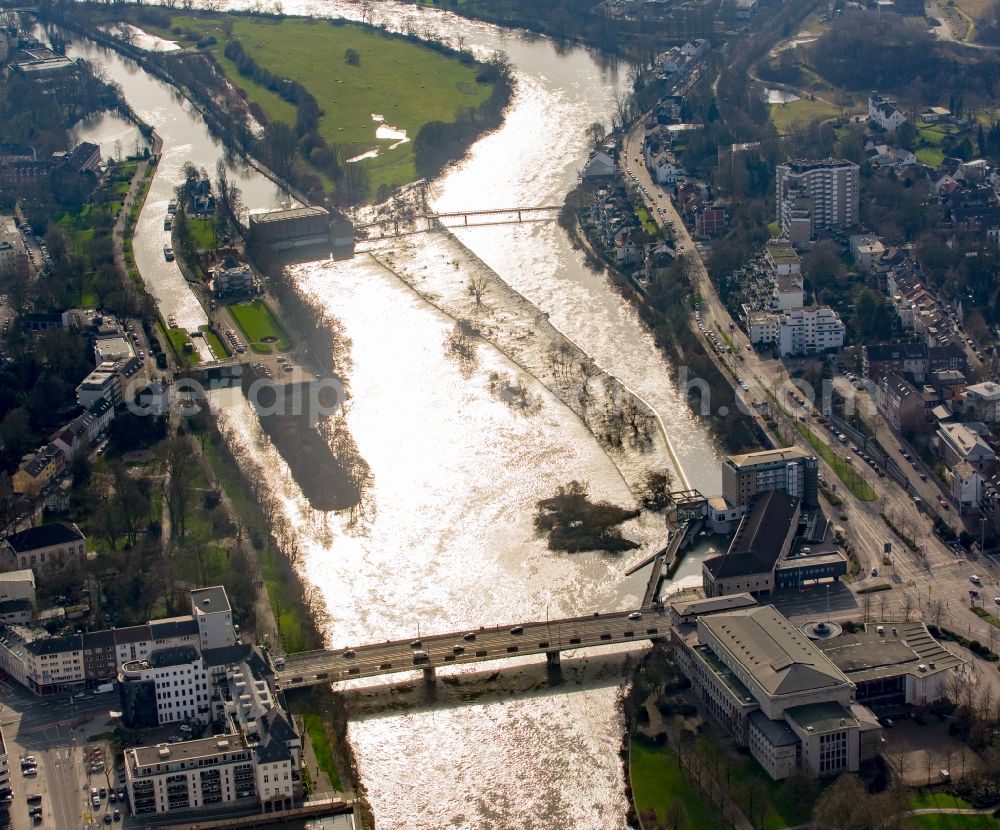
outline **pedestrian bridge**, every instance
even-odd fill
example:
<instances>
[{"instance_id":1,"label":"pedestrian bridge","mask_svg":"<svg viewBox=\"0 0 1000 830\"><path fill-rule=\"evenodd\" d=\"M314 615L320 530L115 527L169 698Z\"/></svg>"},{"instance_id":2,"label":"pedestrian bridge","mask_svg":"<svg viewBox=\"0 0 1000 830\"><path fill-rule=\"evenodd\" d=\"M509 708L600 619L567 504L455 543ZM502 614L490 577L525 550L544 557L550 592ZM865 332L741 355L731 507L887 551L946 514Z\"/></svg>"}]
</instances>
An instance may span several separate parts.
<instances>
[{"instance_id":1,"label":"pedestrian bridge","mask_svg":"<svg viewBox=\"0 0 1000 830\"><path fill-rule=\"evenodd\" d=\"M288 655L283 666L276 672L279 685L284 690L321 684L421 670L428 679L433 679L436 668L491 661L544 653L552 664L558 663L561 652L575 649L666 638L669 625L662 606L656 610L628 611L594 614L590 616L531 622L424 636L417 640L398 640L334 650L319 650Z\"/></svg>"}]
</instances>

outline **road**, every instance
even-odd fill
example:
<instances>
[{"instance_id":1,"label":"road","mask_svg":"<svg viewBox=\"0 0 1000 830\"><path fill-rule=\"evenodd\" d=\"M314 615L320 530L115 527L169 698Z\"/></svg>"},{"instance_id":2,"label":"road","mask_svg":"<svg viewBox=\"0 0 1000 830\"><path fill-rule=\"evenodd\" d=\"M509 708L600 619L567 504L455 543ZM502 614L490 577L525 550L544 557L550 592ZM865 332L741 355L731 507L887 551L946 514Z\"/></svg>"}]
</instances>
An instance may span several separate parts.
<instances>
[{"instance_id":1,"label":"road","mask_svg":"<svg viewBox=\"0 0 1000 830\"><path fill-rule=\"evenodd\" d=\"M82 828L89 808L87 793L90 785L84 766L84 743L87 736L106 729L109 706L117 701L112 695L76 702L67 697L39 699L11 682L0 682L0 723L7 748L13 796L11 807L11 827L15 830L25 830L36 827L30 819L26 799L29 794L42 794L43 828ZM19 760L26 755L34 755L39 772L34 776L22 776ZM95 781L94 786L107 786Z\"/></svg>"},{"instance_id":2,"label":"road","mask_svg":"<svg viewBox=\"0 0 1000 830\"><path fill-rule=\"evenodd\" d=\"M662 611L647 612L626 611L547 621L537 621L422 637L418 640L401 640L337 650L322 650L288 656L286 665L277 673L281 688L288 688L462 664L568 650L590 646L632 642L664 636L669 627Z\"/></svg>"},{"instance_id":3,"label":"road","mask_svg":"<svg viewBox=\"0 0 1000 830\"><path fill-rule=\"evenodd\" d=\"M873 501L861 501L848 491L828 464L821 460L821 472L843 504L831 509L833 525L842 527L853 545L861 566L860 576L850 584L856 589L890 580L893 587L883 603L898 609L911 601L923 615L939 616L943 607L949 612L944 621L987 643L1000 636L1000 631L968 610L968 576L977 571L991 584L1000 576L998 564L980 558L971 562L949 550L932 532L932 520L918 510L909 492L889 478L879 478L863 464L856 465L860 475L873 487L878 497ZM815 452L799 433L793 417L827 443L834 454L843 455L845 448L817 424L814 404L792 386L787 370L780 360L764 360L752 348L746 335L739 329L717 295L700 254L668 194L654 183L643 161L644 119L640 119L625 137L620 163L626 177L658 223L671 225L678 252L687 256L689 278L700 299L700 325L691 320L692 334L702 337L707 352L736 383L746 385L739 397L747 403L746 411L765 427L756 404L778 400L790 415L773 405L769 408L784 436L802 449ZM928 501L934 494L933 485L923 483L909 464L901 465L914 491L927 493ZM922 547L917 553L909 550L886 523L881 514L892 516L895 524ZM722 333L732 341L736 353L719 354L707 337L708 332ZM850 387L859 409L874 410L867 392L859 392ZM883 544L894 543L890 566L883 565ZM823 596L812 597L812 619L823 605ZM883 444L889 451L896 443L887 439ZM854 619L862 603L855 601ZM882 606L882 597L873 601Z\"/></svg>"}]
</instances>

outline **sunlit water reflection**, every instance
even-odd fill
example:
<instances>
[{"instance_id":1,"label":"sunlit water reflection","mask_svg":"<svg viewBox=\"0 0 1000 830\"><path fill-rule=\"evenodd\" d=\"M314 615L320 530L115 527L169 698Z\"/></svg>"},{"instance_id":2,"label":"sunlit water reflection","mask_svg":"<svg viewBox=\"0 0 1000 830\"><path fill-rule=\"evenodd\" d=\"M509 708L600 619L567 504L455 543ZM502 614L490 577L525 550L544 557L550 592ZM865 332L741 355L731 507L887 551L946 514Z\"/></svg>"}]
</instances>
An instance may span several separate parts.
<instances>
[{"instance_id":1,"label":"sunlit water reflection","mask_svg":"<svg viewBox=\"0 0 1000 830\"><path fill-rule=\"evenodd\" d=\"M635 606L644 590L645 573L625 578L624 570L663 536L660 522L634 521L624 531L644 547L625 556L551 553L531 528L534 503L571 479L587 480L594 496L628 504L631 497L616 469L579 421L542 387L525 379L541 403L537 412L525 417L490 392L489 373L523 374L501 354L481 343L476 367L462 369L447 352L444 341L452 323L374 262L362 258L297 266L301 285L341 319L352 342L348 425L373 474L366 519L352 527L344 516L309 517L286 468L261 437L253 416L238 399L226 408L226 418L253 447L298 522L306 554L303 574L323 592L330 614L329 642L338 645L497 623ZM363 715L351 723L350 735L380 827L606 828L623 826L627 804L617 751L623 730L617 702L621 681L583 677L578 685L506 699ZM508 52L518 73L518 94L502 129L476 143L468 159L432 185L431 198L437 208L559 204L586 158L586 127L609 119L614 96L627 74L602 65L582 49L559 51L548 41L526 38L441 13L381 3L377 14L399 26L403 16L416 16L419 28L464 41L482 55L497 48ZM672 374L635 314L600 275L591 273L558 226L534 224L459 231L463 242L547 314L554 324L657 409L668 429L674 449L692 484L712 493L718 490L717 455L713 443L676 394ZM154 294L170 308L183 305L185 292L162 262L162 214L185 159L211 171L220 152L195 114L161 85L116 58L104 58L109 72L165 139L165 160L139 230L142 272L155 274ZM285 11L359 16L356 3L289 3ZM243 185L249 205L279 204L277 189L251 175ZM684 563L677 578L695 582L703 549Z\"/></svg>"}]
</instances>

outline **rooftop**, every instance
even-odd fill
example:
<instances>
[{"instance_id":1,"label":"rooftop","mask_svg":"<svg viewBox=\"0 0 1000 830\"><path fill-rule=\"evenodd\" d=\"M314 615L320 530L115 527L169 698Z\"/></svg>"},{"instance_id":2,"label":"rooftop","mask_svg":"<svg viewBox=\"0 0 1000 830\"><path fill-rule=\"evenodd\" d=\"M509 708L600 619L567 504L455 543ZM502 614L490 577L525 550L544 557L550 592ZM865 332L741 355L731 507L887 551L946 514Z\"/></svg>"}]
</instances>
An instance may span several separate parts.
<instances>
[{"instance_id":1,"label":"rooftop","mask_svg":"<svg viewBox=\"0 0 1000 830\"><path fill-rule=\"evenodd\" d=\"M855 683L896 676L902 674L926 674L952 668L965 663L963 659L953 654L932 637L923 622L890 624L869 624L863 632L844 635L818 642L817 646L837 667ZM921 673L919 665L924 665L928 668ZM880 626L884 631L878 633Z\"/></svg>"},{"instance_id":2,"label":"rooftop","mask_svg":"<svg viewBox=\"0 0 1000 830\"><path fill-rule=\"evenodd\" d=\"M258 214L252 214L250 218L251 224L257 224L272 223L310 217L328 215L328 211L320 207L301 207L285 210L274 211Z\"/></svg>"},{"instance_id":3,"label":"rooftop","mask_svg":"<svg viewBox=\"0 0 1000 830\"><path fill-rule=\"evenodd\" d=\"M757 729L765 735L772 745L779 746L793 746L799 743L799 739L785 721L776 721L769 719L761 710L756 710L749 715L749 719Z\"/></svg>"},{"instance_id":4,"label":"rooftop","mask_svg":"<svg viewBox=\"0 0 1000 830\"><path fill-rule=\"evenodd\" d=\"M192 608L202 613L223 612L232 611L224 586L212 586L191 591Z\"/></svg>"},{"instance_id":5,"label":"rooftop","mask_svg":"<svg viewBox=\"0 0 1000 830\"><path fill-rule=\"evenodd\" d=\"M134 756L138 765L147 767L165 763L174 763L215 756L221 753L242 752L244 748L242 735L230 734L177 743L172 743L165 746L146 746L129 750Z\"/></svg>"},{"instance_id":6,"label":"rooftop","mask_svg":"<svg viewBox=\"0 0 1000 830\"><path fill-rule=\"evenodd\" d=\"M767 251L769 256L776 265L789 264L796 264L800 261L798 256L789 242L782 240L772 241L767 243Z\"/></svg>"},{"instance_id":7,"label":"rooftop","mask_svg":"<svg viewBox=\"0 0 1000 830\"><path fill-rule=\"evenodd\" d=\"M8 536L5 541L17 553L32 551L57 545L85 541L85 537L74 523L54 522L29 529Z\"/></svg>"},{"instance_id":8,"label":"rooftop","mask_svg":"<svg viewBox=\"0 0 1000 830\"><path fill-rule=\"evenodd\" d=\"M786 718L793 721L805 731L816 733L823 733L840 730L846 728L854 728L859 726L858 721L850 710L837 703L828 702L812 704L790 708L785 713Z\"/></svg>"},{"instance_id":9,"label":"rooftop","mask_svg":"<svg viewBox=\"0 0 1000 830\"><path fill-rule=\"evenodd\" d=\"M749 509L742 519L726 554L705 560L704 566L717 578L727 578L772 570L786 541L797 529L798 499L781 490L769 490L754 498Z\"/></svg>"},{"instance_id":10,"label":"rooftop","mask_svg":"<svg viewBox=\"0 0 1000 830\"><path fill-rule=\"evenodd\" d=\"M811 457L807 452L795 447L766 450L728 456L725 463L737 468L750 467L757 465L796 461L800 461Z\"/></svg>"},{"instance_id":11,"label":"rooftop","mask_svg":"<svg viewBox=\"0 0 1000 830\"><path fill-rule=\"evenodd\" d=\"M749 593L737 593L713 598L682 600L670 603L671 609L680 616L686 616L690 614L707 614L750 606L758 605L756 601Z\"/></svg>"},{"instance_id":12,"label":"rooftop","mask_svg":"<svg viewBox=\"0 0 1000 830\"><path fill-rule=\"evenodd\" d=\"M703 628L708 630L721 645L761 686L769 695L782 695L822 689L829 689L849 684L848 678L801 632L771 605L720 614L710 615L698 619L699 631Z\"/></svg>"}]
</instances>

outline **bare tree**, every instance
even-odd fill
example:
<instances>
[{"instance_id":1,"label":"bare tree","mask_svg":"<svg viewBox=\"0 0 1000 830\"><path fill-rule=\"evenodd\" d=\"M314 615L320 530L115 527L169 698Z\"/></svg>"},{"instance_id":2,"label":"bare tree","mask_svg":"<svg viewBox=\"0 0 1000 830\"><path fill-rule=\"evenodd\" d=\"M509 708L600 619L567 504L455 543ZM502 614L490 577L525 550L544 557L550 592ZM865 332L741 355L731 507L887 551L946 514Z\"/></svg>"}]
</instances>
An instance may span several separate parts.
<instances>
[{"instance_id":1,"label":"bare tree","mask_svg":"<svg viewBox=\"0 0 1000 830\"><path fill-rule=\"evenodd\" d=\"M904 592L901 604L904 615L904 621L909 622L911 613L912 613L915 602L912 593L908 592Z\"/></svg>"},{"instance_id":2,"label":"bare tree","mask_svg":"<svg viewBox=\"0 0 1000 830\"><path fill-rule=\"evenodd\" d=\"M477 306L481 306L483 298L489 289L489 279L484 274L471 277L468 287L468 292L474 299Z\"/></svg>"}]
</instances>

